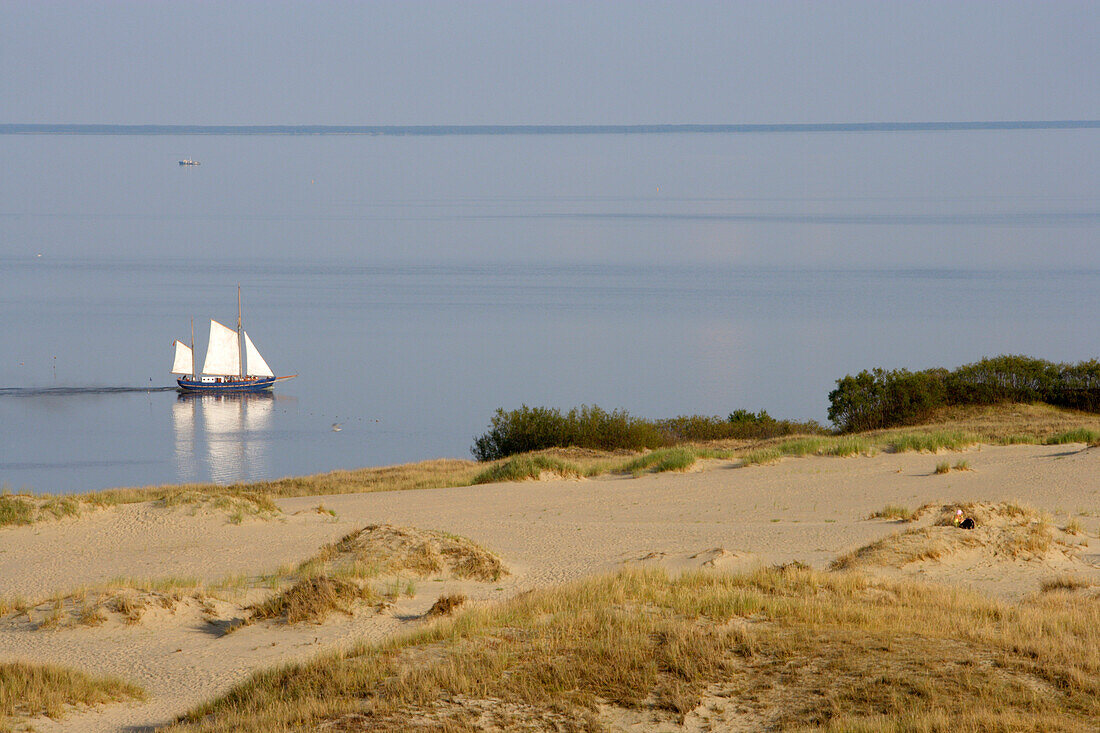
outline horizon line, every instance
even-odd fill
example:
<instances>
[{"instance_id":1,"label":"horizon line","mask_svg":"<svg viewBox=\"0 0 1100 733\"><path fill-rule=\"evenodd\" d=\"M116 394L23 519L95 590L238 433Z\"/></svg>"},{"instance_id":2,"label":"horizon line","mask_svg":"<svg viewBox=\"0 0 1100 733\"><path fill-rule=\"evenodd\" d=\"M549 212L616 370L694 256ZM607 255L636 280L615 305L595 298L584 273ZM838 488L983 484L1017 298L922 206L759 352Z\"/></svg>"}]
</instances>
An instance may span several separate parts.
<instances>
[{"instance_id":1,"label":"horizon line","mask_svg":"<svg viewBox=\"0 0 1100 733\"><path fill-rule=\"evenodd\" d=\"M198 124L0 123L0 134L115 135L400 135L427 136L464 135L615 134L708 134L828 132L914 132L1015 130L1055 130L1100 129L1100 120L1022 120L887 122L775 123L682 123L660 124L535 124L500 125L494 124L424 124L414 125L380 124L371 125L327 124Z\"/></svg>"}]
</instances>

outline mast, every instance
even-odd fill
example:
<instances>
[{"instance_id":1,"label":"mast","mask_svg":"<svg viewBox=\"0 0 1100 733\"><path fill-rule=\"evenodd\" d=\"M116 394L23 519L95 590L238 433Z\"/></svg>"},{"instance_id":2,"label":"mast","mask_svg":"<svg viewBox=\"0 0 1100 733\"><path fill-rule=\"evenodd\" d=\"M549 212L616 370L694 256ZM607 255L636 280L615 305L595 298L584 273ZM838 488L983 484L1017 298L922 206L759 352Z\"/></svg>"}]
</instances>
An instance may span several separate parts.
<instances>
[{"instance_id":1,"label":"mast","mask_svg":"<svg viewBox=\"0 0 1100 733\"><path fill-rule=\"evenodd\" d=\"M196 374L195 369L194 346L194 334L193 317L191 317L191 353L192 369L191 380L195 382Z\"/></svg>"},{"instance_id":2,"label":"mast","mask_svg":"<svg viewBox=\"0 0 1100 733\"><path fill-rule=\"evenodd\" d=\"M242 380L245 376L245 369L243 347L241 340L242 327L241 310L241 297L240 286L238 283L238 309L237 332L237 338L239 365L239 375Z\"/></svg>"}]
</instances>

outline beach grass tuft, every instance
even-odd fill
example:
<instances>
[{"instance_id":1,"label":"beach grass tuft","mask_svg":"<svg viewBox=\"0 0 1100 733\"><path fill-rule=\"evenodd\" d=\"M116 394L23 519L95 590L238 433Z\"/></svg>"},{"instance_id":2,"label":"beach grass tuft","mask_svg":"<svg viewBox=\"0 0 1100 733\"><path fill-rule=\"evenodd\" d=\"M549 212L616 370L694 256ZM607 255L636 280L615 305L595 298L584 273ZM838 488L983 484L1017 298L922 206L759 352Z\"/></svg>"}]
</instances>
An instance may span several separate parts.
<instances>
[{"instance_id":1,"label":"beach grass tuft","mask_svg":"<svg viewBox=\"0 0 1100 733\"><path fill-rule=\"evenodd\" d=\"M729 458L733 455L731 451L697 446L677 446L672 448L659 449L627 461L611 469L617 473L629 473L636 476L646 472L658 473L670 471L685 471L691 468L701 459Z\"/></svg>"},{"instance_id":2,"label":"beach grass tuft","mask_svg":"<svg viewBox=\"0 0 1100 733\"><path fill-rule=\"evenodd\" d=\"M14 525L15 526L32 524L37 517L37 509L31 498L5 493L0 495L0 526Z\"/></svg>"},{"instance_id":3,"label":"beach grass tuft","mask_svg":"<svg viewBox=\"0 0 1100 733\"><path fill-rule=\"evenodd\" d=\"M574 464L552 456L542 455L522 455L513 457L480 472L473 479L472 484L479 484L531 480L537 480L546 475L567 478L580 478L584 473Z\"/></svg>"},{"instance_id":4,"label":"beach grass tuft","mask_svg":"<svg viewBox=\"0 0 1100 733\"><path fill-rule=\"evenodd\" d=\"M912 510L904 506L888 504L881 509L874 512L869 515L868 519L888 519L906 522L911 521L916 518L916 513Z\"/></svg>"},{"instance_id":5,"label":"beach grass tuft","mask_svg":"<svg viewBox=\"0 0 1100 733\"><path fill-rule=\"evenodd\" d=\"M250 608L252 612L250 622L262 620L278 620L289 625L305 622L320 623L335 611L351 616L355 602L375 600L377 596L369 587L326 576L310 576L303 579L268 599Z\"/></svg>"},{"instance_id":6,"label":"beach grass tuft","mask_svg":"<svg viewBox=\"0 0 1100 733\"><path fill-rule=\"evenodd\" d=\"M1087 428L1076 428L1048 437L1044 442L1048 445L1058 445L1074 443L1082 443L1090 446L1100 444L1100 430L1095 430Z\"/></svg>"},{"instance_id":7,"label":"beach grass tuft","mask_svg":"<svg viewBox=\"0 0 1100 733\"><path fill-rule=\"evenodd\" d=\"M1073 591L1090 587L1092 584L1087 580L1076 575L1065 573L1043 581L1040 585L1041 592L1046 593L1057 591Z\"/></svg>"},{"instance_id":8,"label":"beach grass tuft","mask_svg":"<svg viewBox=\"0 0 1100 733\"><path fill-rule=\"evenodd\" d=\"M467 597L463 594L457 593L440 596L433 604L426 614L427 617L446 616L451 615L467 602Z\"/></svg>"},{"instance_id":9,"label":"beach grass tuft","mask_svg":"<svg viewBox=\"0 0 1100 733\"><path fill-rule=\"evenodd\" d=\"M695 454L690 448L682 447L661 449L648 453L625 463L619 470L623 473L630 473L636 476L648 471L656 473L671 471L683 471L692 467L696 462L697 458Z\"/></svg>"},{"instance_id":10,"label":"beach grass tuft","mask_svg":"<svg viewBox=\"0 0 1100 733\"><path fill-rule=\"evenodd\" d=\"M741 464L744 467L755 465L764 465L776 463L783 457L783 453L777 448L764 448L746 452L740 456Z\"/></svg>"},{"instance_id":11,"label":"beach grass tuft","mask_svg":"<svg viewBox=\"0 0 1100 733\"><path fill-rule=\"evenodd\" d=\"M127 700L145 700L147 695L141 687L111 677L92 675L59 666L18 662L0 662L0 730L9 730L18 720L45 715L58 720L76 706L98 705Z\"/></svg>"},{"instance_id":12,"label":"beach grass tuft","mask_svg":"<svg viewBox=\"0 0 1100 733\"><path fill-rule=\"evenodd\" d=\"M896 453L911 452L929 452L934 453L941 450L960 451L980 442L977 436L958 430L943 430L917 433L906 433L891 435L887 440L887 445L892 452Z\"/></svg>"}]
</instances>

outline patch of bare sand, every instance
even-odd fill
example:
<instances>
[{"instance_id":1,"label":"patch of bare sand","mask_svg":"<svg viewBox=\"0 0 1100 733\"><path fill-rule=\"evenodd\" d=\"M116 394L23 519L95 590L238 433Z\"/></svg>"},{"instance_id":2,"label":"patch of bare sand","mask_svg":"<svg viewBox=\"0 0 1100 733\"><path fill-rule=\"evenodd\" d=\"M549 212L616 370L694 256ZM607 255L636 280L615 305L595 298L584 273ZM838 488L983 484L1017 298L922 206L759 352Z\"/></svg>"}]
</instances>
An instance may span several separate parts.
<instances>
[{"instance_id":1,"label":"patch of bare sand","mask_svg":"<svg viewBox=\"0 0 1100 733\"><path fill-rule=\"evenodd\" d=\"M330 496L319 499L336 517L303 510L318 506L317 496L279 500L286 515L282 521L247 520L236 526L221 515L172 511L148 505L128 505L73 520L0 530L0 597L18 595L34 599L120 577L188 576L210 584L234 574L260 575L303 560L357 528L381 523L441 530L465 536L501 555L513 574L491 583L464 581L418 581L415 598L401 598L386 614L335 615L323 624L290 626L257 624L225 637L194 609L151 616L148 623L107 622L99 627L36 631L6 617L0 624L0 650L5 658L58 663L112 674L147 687L151 699L145 704L121 704L71 716L60 722L34 721L38 730L120 730L160 723L225 690L255 670L364 640L380 640L415 625L441 594L456 593L481 603L615 568L653 553L670 565L736 567L741 563L775 564L799 561L822 569L839 555L898 531L897 523L864 519L887 503L915 507L931 502L1018 501L1050 512L1059 527L1071 513L1084 529L1077 558L1087 573L1100 572L1100 551L1094 539L1100 525L1100 453L1077 446L1011 446L969 450L963 456L973 470L933 475L938 456L910 453L851 458L812 457L784 460L776 465L737 468L733 462L709 461L704 471L621 477ZM960 563L937 578L971 585L973 574L987 572L1002 579L991 587L1009 597L1036 590L1038 577L1017 576L1012 569L985 570L977 563Z\"/></svg>"}]
</instances>

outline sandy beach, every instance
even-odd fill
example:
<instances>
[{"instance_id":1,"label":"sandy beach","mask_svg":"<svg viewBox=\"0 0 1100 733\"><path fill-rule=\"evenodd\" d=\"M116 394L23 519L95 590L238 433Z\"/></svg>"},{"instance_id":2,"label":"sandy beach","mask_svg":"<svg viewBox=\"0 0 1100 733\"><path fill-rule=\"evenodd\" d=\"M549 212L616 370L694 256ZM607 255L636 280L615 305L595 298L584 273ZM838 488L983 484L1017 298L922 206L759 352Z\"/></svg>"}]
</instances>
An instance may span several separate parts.
<instances>
[{"instance_id":1,"label":"sandy beach","mask_svg":"<svg viewBox=\"0 0 1100 733\"><path fill-rule=\"evenodd\" d=\"M366 525L385 524L439 530L467 537L499 555L511 573L496 581L425 579L383 611L332 616L322 624L279 625L259 622L225 636L209 619L212 610L187 602L147 611L137 623L126 624L112 617L100 625L39 629L27 613L0 617L0 661L46 662L119 677L146 688L145 702L114 704L31 721L38 731L127 731L152 729L224 691L254 671L364 641L378 641L426 623L423 615L441 594L458 591L483 604L635 563L659 564L674 570L696 567L736 570L796 561L824 570L839 556L905 528L899 521L867 518L885 506L973 502L1015 502L1049 514L1054 528L1074 520L1083 530L1043 557L1000 559L976 551L874 572L912 575L928 581L956 584L1011 601L1038 592L1041 582L1068 572L1100 585L1100 451L1079 445L983 447L949 455L953 462L965 458L969 469L935 474L941 455L907 453L845 458L825 457L787 458L774 465L740 467L732 461L703 461L692 471L574 480L558 479L438 489L281 499L282 517L231 523L223 512L133 504L94 511L75 518L0 530L0 597L39 600L116 580L185 577L213 585L231 576L261 576L314 555L322 546ZM234 601L241 605L261 592L251 588ZM213 612L233 615L217 601ZM336 513L318 513L318 504Z\"/></svg>"}]
</instances>

